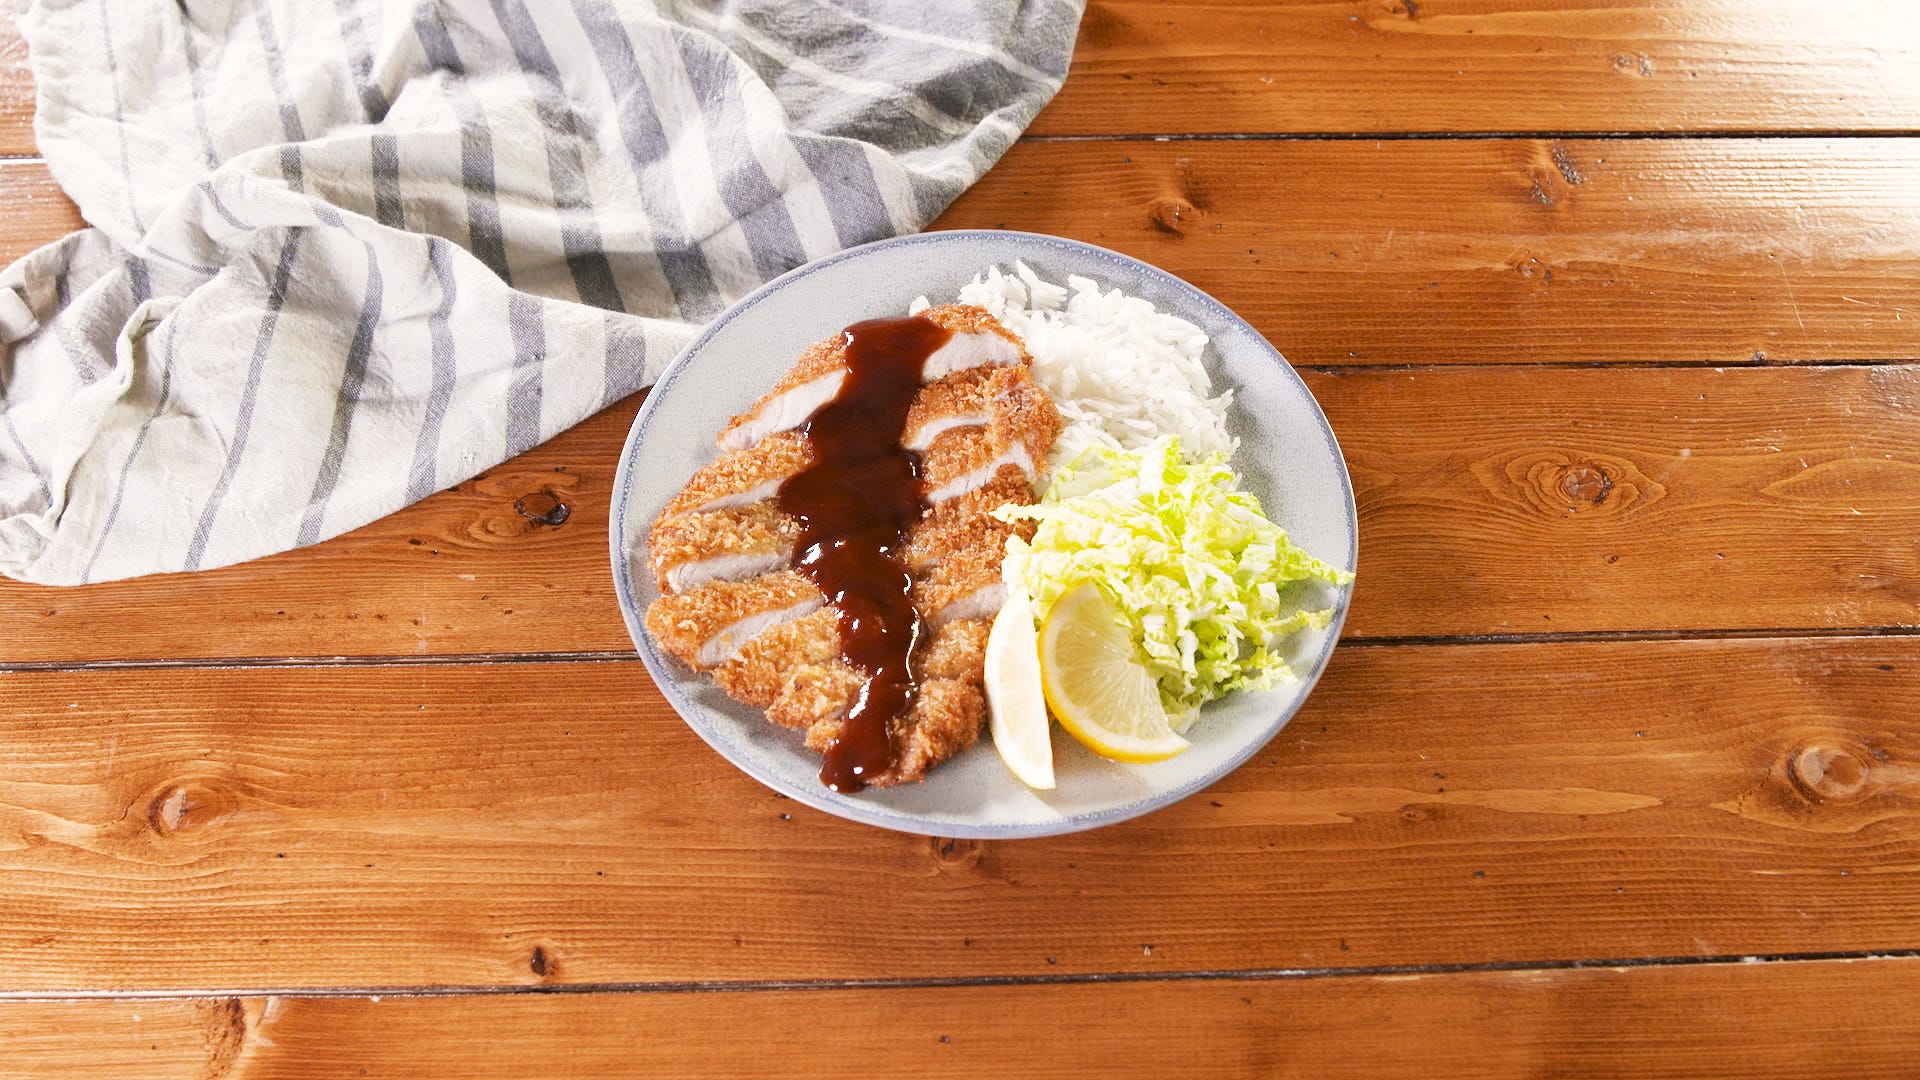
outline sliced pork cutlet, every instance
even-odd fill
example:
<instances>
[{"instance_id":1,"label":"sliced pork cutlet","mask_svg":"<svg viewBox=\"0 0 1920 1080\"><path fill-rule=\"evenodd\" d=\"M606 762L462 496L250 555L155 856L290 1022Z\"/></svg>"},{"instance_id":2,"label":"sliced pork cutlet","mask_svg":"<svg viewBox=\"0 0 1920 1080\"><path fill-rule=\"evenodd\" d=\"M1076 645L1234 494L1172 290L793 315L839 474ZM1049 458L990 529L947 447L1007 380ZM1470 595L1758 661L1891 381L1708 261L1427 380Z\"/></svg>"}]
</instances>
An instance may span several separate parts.
<instances>
[{"instance_id":1,"label":"sliced pork cutlet","mask_svg":"<svg viewBox=\"0 0 1920 1080\"><path fill-rule=\"evenodd\" d=\"M1058 429L1058 412L1025 367L960 372L922 390L909 417L908 430L928 453L923 472L942 498L927 518L947 533L958 527L1007 535L1010 530L986 514L1006 502L1032 502L1030 476L1034 462L1043 460ZM795 432L777 433L753 447L724 454L696 474L656 521L648 538L649 566L662 592L681 592L712 580L742 580L786 566L799 531L795 521L770 503L781 482L813 460L805 438Z\"/></svg>"},{"instance_id":2,"label":"sliced pork cutlet","mask_svg":"<svg viewBox=\"0 0 1920 1080\"><path fill-rule=\"evenodd\" d=\"M732 698L748 705L766 709L784 694L796 673L835 663L845 666L842 660L838 610L828 605L799 618L778 624L749 640L737 653L710 672L717 685Z\"/></svg>"},{"instance_id":3,"label":"sliced pork cutlet","mask_svg":"<svg viewBox=\"0 0 1920 1080\"><path fill-rule=\"evenodd\" d=\"M773 501L783 482L816 461L809 439L792 430L838 393L846 375L845 334L811 348L761 404L729 425L720 457L694 474L649 533L649 565L663 594L647 611L647 627L664 649L688 666L708 672L729 697L766 710L771 722L804 732L807 745L823 752L840 738L867 676L847 660L840 636L840 614L805 576L789 567L800 529ZM897 762L883 775L866 781L881 786L919 781L931 767L974 744L985 720L984 649L991 616L1000 604L999 570L1007 535L1030 535L1032 523L1005 524L989 516L1000 505L1033 501L1032 476L1042 466L1060 426L1058 413L1030 373L1020 342L981 309L955 305L922 314L953 335L925 361L925 386L915 397L902 433L902 447L919 452L927 514L908 530L899 557L911 573L914 607L927 629L915 658L918 678L914 702L889 728Z\"/></svg>"},{"instance_id":4,"label":"sliced pork cutlet","mask_svg":"<svg viewBox=\"0 0 1920 1080\"><path fill-rule=\"evenodd\" d=\"M953 621L991 618L1005 604L1006 590L1001 574L1004 557L1004 537L997 537L998 543L986 542L976 543L955 551L936 565L914 576L912 601L929 626L937 630Z\"/></svg>"},{"instance_id":5,"label":"sliced pork cutlet","mask_svg":"<svg viewBox=\"0 0 1920 1080\"><path fill-rule=\"evenodd\" d=\"M956 373L925 387L916 397L904 423L901 444L907 449L924 453L945 433L958 428L996 426L1022 441L1041 446L1042 453L1049 448L1061 425L1057 410L1026 364L1008 367L977 368Z\"/></svg>"},{"instance_id":6,"label":"sliced pork cutlet","mask_svg":"<svg viewBox=\"0 0 1920 1080\"><path fill-rule=\"evenodd\" d=\"M748 447L775 433L791 430L806 422L813 412L838 394L847 374L847 335L843 332L806 350L775 387L746 412L733 418L717 438L723 451ZM1021 341L982 308L959 304L931 307L919 315L952 335L923 361L922 381L930 384L958 371L990 366L1006 367L1031 363Z\"/></svg>"},{"instance_id":7,"label":"sliced pork cutlet","mask_svg":"<svg viewBox=\"0 0 1920 1080\"><path fill-rule=\"evenodd\" d=\"M755 637L779 625L808 616L823 606L826 600L814 583L789 569L740 582L713 581L685 593L662 595L649 606L645 620L649 631L667 652L688 666L703 671L727 662Z\"/></svg>"},{"instance_id":8,"label":"sliced pork cutlet","mask_svg":"<svg viewBox=\"0 0 1920 1080\"><path fill-rule=\"evenodd\" d=\"M766 501L742 507L693 512L659 520L648 539L649 556L657 585L663 593L685 592L713 580L742 581L787 567L799 533L799 523Z\"/></svg>"},{"instance_id":9,"label":"sliced pork cutlet","mask_svg":"<svg viewBox=\"0 0 1920 1080\"><path fill-rule=\"evenodd\" d=\"M828 606L762 631L711 672L716 684L738 701L764 709L781 701L780 708L770 711L770 719L784 726L806 729L819 720L840 715L858 690L861 676L841 657L837 611ZM990 619L947 620L923 648L918 662L922 678L983 682L985 646Z\"/></svg>"},{"instance_id":10,"label":"sliced pork cutlet","mask_svg":"<svg viewBox=\"0 0 1920 1080\"><path fill-rule=\"evenodd\" d=\"M1048 395L1023 369L1012 377L979 379L955 395L954 404L966 411L959 415L985 416L985 425L947 425L940 419L955 412L929 409L925 417L909 417L911 448L920 452L924 500L933 507L1012 475L1029 484L1043 466L1062 425L1058 413Z\"/></svg>"},{"instance_id":11,"label":"sliced pork cutlet","mask_svg":"<svg viewBox=\"0 0 1920 1080\"><path fill-rule=\"evenodd\" d=\"M890 786L921 781L930 768L972 746L977 741L987 713L983 690L985 641L990 624L982 619L952 622L933 632L921 655L921 674L915 699L905 716L895 719L891 735L898 757L892 770L869 781L871 786ZM841 735L846 714L865 679L857 670L838 658L794 671L780 696L768 709L769 718L780 725L805 731L806 745L822 752Z\"/></svg>"},{"instance_id":12,"label":"sliced pork cutlet","mask_svg":"<svg viewBox=\"0 0 1920 1080\"><path fill-rule=\"evenodd\" d=\"M1002 505L1030 505L1035 498L1029 479L1007 470L983 485L930 508L927 514L910 530L901 552L902 560L916 575L931 569L957 553L982 546L1004 551L1006 537L1014 535L1030 540L1036 528L1034 521L1003 522L990 515Z\"/></svg>"},{"instance_id":13,"label":"sliced pork cutlet","mask_svg":"<svg viewBox=\"0 0 1920 1080\"><path fill-rule=\"evenodd\" d=\"M725 453L697 471L661 512L658 524L680 514L746 506L772 498L785 480L812 464L814 458L810 443L800 434L788 432L774 435L749 447Z\"/></svg>"}]
</instances>

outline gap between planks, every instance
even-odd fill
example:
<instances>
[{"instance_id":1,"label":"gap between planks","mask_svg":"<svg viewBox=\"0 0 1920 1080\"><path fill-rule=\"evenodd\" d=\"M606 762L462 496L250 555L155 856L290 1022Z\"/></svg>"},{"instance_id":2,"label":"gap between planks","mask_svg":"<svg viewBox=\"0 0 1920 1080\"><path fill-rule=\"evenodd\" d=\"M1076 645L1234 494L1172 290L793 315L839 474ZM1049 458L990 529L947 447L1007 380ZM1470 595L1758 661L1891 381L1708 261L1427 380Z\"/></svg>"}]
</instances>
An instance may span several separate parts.
<instances>
[{"instance_id":1,"label":"gap between planks","mask_svg":"<svg viewBox=\"0 0 1920 1080\"><path fill-rule=\"evenodd\" d=\"M1560 140L1671 141L1763 139L1794 140L1843 139L1891 139L1920 137L1920 128L1878 129L1771 129L1756 128L1697 131L1661 131L1538 129L1430 131L1306 131L1083 133L1022 134L1017 141L1035 143L1265 141L1275 142L1462 141ZM45 160L41 153L13 152L0 154L0 162L37 162Z\"/></svg>"},{"instance_id":2,"label":"gap between planks","mask_svg":"<svg viewBox=\"0 0 1920 1080\"><path fill-rule=\"evenodd\" d=\"M1019 141L1040 143L1059 142L1234 142L1257 141L1284 142L1369 142L1563 140L1668 141L1750 139L1816 139L1905 138L1920 136L1920 129L1859 130L1855 129L1741 129L1704 131L1538 130L1412 131L1367 132L1355 131L1198 133L1056 134L1024 134Z\"/></svg>"},{"instance_id":3,"label":"gap between planks","mask_svg":"<svg viewBox=\"0 0 1920 1080\"><path fill-rule=\"evenodd\" d=\"M1054 134L1022 134L1017 141L1028 143L1170 142L1381 142L1570 140L1595 141L1629 141L1895 139L1920 137L1920 128L1877 130L1839 129L1737 129L1705 131L1562 130L1408 131L1371 132L1357 131L1203 133ZM0 153L0 163L42 163L45 159L40 153Z\"/></svg>"},{"instance_id":4,"label":"gap between planks","mask_svg":"<svg viewBox=\"0 0 1920 1080\"><path fill-rule=\"evenodd\" d=\"M542 652L162 658L0 662L0 674L76 672L93 670L286 669L638 662L640 658L633 650L579 650ZM1654 642L1874 638L1920 636L1920 624L1911 625L1742 629L1583 631L1559 633L1534 633L1350 637L1338 642L1340 648L1454 647Z\"/></svg>"},{"instance_id":5,"label":"gap between planks","mask_svg":"<svg viewBox=\"0 0 1920 1080\"><path fill-rule=\"evenodd\" d=\"M527 995L812 992L1106 984L1213 982L1286 982L1351 978L1440 976L1472 974L1699 967L1920 959L1920 947L1907 949L1542 960L1529 960L1336 967L1203 970L1171 972L1132 972L863 979L708 980L550 984L296 987L123 990L0 991L0 1003L87 1001L138 1001L244 997L311 999L368 998L440 998Z\"/></svg>"}]
</instances>

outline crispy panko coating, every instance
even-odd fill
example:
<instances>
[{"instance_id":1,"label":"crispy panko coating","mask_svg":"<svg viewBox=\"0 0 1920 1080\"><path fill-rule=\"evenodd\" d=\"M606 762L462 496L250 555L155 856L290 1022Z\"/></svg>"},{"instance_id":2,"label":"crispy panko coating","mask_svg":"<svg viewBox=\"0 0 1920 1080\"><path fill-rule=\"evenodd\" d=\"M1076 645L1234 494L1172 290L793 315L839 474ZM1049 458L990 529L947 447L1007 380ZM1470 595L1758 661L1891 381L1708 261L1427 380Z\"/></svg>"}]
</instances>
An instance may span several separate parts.
<instances>
[{"instance_id":1,"label":"crispy panko coating","mask_svg":"<svg viewBox=\"0 0 1920 1080\"><path fill-rule=\"evenodd\" d=\"M846 335L839 334L808 349L769 394L722 432L722 456L698 471L652 525L647 562L662 593L647 611L647 629L667 652L691 667L710 672L719 688L744 704L765 709L770 722L803 732L806 745L823 750L837 737L866 677L844 658L837 612L808 578L791 568L799 525L773 502L783 482L812 464L813 448L796 428L844 382ZM1033 502L1032 478L1060 429L1058 413L1028 369L1030 359L1018 339L980 308L950 304L922 314L953 335L926 360L926 384L914 401L902 445L920 452L930 509L908 532L899 557L913 574L913 599L926 630L914 661L920 678L913 705L892 723L897 766L869 782L879 786L917 782L935 765L976 742L985 719L984 652L992 614L1001 601L1000 567L1009 535L1032 536L1032 523L999 523L989 513L1002 505Z\"/></svg>"},{"instance_id":2,"label":"crispy panko coating","mask_svg":"<svg viewBox=\"0 0 1920 1080\"><path fill-rule=\"evenodd\" d=\"M648 547L657 585L664 592L682 592L712 579L741 580L786 567L799 532L798 521L776 510L770 502L760 502L741 507L693 512L659 519L650 533Z\"/></svg>"},{"instance_id":3,"label":"crispy panko coating","mask_svg":"<svg viewBox=\"0 0 1920 1080\"><path fill-rule=\"evenodd\" d=\"M922 781L930 768L974 745L986 720L986 703L980 684L956 679L930 678L921 680L916 697L906 716L898 721L892 737L899 756L893 769L869 781L871 786L884 787ZM822 753L842 731L844 708L839 714L818 720L806 729L805 745ZM857 681L847 699L858 689Z\"/></svg>"},{"instance_id":4,"label":"crispy panko coating","mask_svg":"<svg viewBox=\"0 0 1920 1080\"><path fill-rule=\"evenodd\" d=\"M730 696L746 704L766 708L779 699L796 670L835 661L840 658L841 644L838 627L839 612L830 606L825 606L801 618L783 623L754 637L734 656L712 671L716 684Z\"/></svg>"},{"instance_id":5,"label":"crispy panko coating","mask_svg":"<svg viewBox=\"0 0 1920 1080\"><path fill-rule=\"evenodd\" d=\"M1057 409L1026 366L969 369L930 385L917 396L904 425L902 444L912 450L925 451L950 430L972 427L994 428L997 446L1017 441L1027 444L1031 456L1042 460L1058 433L1061 423Z\"/></svg>"},{"instance_id":6,"label":"crispy panko coating","mask_svg":"<svg viewBox=\"0 0 1920 1080\"><path fill-rule=\"evenodd\" d=\"M684 513L746 505L768 499L776 493L780 483L813 463L812 447L803 436L788 432L774 435L751 447L726 453L699 470L661 513L662 520Z\"/></svg>"},{"instance_id":7,"label":"crispy panko coating","mask_svg":"<svg viewBox=\"0 0 1920 1080\"><path fill-rule=\"evenodd\" d=\"M922 661L922 674L929 678L953 679L978 683L984 680L985 649L991 626L991 619L966 619L949 622L931 635L931 641Z\"/></svg>"},{"instance_id":8,"label":"crispy panko coating","mask_svg":"<svg viewBox=\"0 0 1920 1080\"><path fill-rule=\"evenodd\" d=\"M741 582L714 581L687 593L664 595L649 606L646 619L648 630L666 651L690 667L706 669L724 662L756 635L779 624L808 615L824 604L824 597L811 581L790 569Z\"/></svg>"},{"instance_id":9,"label":"crispy panko coating","mask_svg":"<svg viewBox=\"0 0 1920 1080\"><path fill-rule=\"evenodd\" d=\"M771 435L800 425L816 408L837 394L846 374L847 334L843 332L808 348L777 384L746 412L732 418L717 439L723 450L747 447ZM983 366L1027 366L1031 359L1020 340L982 308L956 304L929 308L919 316L950 332L953 336L927 359L925 377L930 383L953 373Z\"/></svg>"}]
</instances>

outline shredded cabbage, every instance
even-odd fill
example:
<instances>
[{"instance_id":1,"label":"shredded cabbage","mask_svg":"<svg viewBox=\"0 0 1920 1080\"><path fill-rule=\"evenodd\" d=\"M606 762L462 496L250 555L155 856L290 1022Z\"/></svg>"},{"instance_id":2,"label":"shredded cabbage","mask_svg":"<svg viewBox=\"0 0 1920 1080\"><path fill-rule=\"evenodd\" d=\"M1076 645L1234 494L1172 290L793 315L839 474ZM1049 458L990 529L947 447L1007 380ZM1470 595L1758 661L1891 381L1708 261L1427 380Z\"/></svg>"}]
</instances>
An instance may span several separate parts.
<instances>
[{"instance_id":1,"label":"shredded cabbage","mask_svg":"<svg viewBox=\"0 0 1920 1080\"><path fill-rule=\"evenodd\" d=\"M1275 647L1281 636L1330 623L1333 608L1300 608L1282 587L1308 578L1331 585L1347 585L1353 578L1291 544L1285 531L1266 518L1256 498L1238 488L1238 478L1218 453L1196 464L1182 461L1177 436L1164 436L1133 452L1091 447L1058 472L1040 504L1002 507L994 515L1005 521L1032 519L1039 523L1031 545L1012 537L1002 573L1010 584L1023 585L1040 612L1081 581L1097 582L1124 612L1143 663L1155 677L1175 728L1183 731L1201 705L1235 690L1264 688L1295 676Z\"/></svg>"}]
</instances>

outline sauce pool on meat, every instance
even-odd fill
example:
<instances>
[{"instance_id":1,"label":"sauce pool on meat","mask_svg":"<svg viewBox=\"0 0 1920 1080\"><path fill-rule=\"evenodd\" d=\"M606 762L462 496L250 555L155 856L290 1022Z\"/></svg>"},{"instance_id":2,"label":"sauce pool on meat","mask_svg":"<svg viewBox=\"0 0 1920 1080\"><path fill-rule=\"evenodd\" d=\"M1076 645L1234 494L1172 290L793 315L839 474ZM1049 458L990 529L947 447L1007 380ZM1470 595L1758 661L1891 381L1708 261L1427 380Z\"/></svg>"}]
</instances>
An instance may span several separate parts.
<instances>
[{"instance_id":1,"label":"sauce pool on meat","mask_svg":"<svg viewBox=\"0 0 1920 1080\"><path fill-rule=\"evenodd\" d=\"M866 677L837 737L825 751L821 780L834 791L856 792L896 763L893 722L912 706L918 686L914 649L927 630L911 601L912 576L896 555L908 531L927 511L921 490L918 455L900 446L907 414L921 385L924 361L952 336L924 317L862 321L844 330L848 373L835 397L814 411L801 429L813 446L813 464L783 482L776 496L776 507L798 520L800 531L791 566L816 584L836 610L844 655Z\"/></svg>"}]
</instances>

